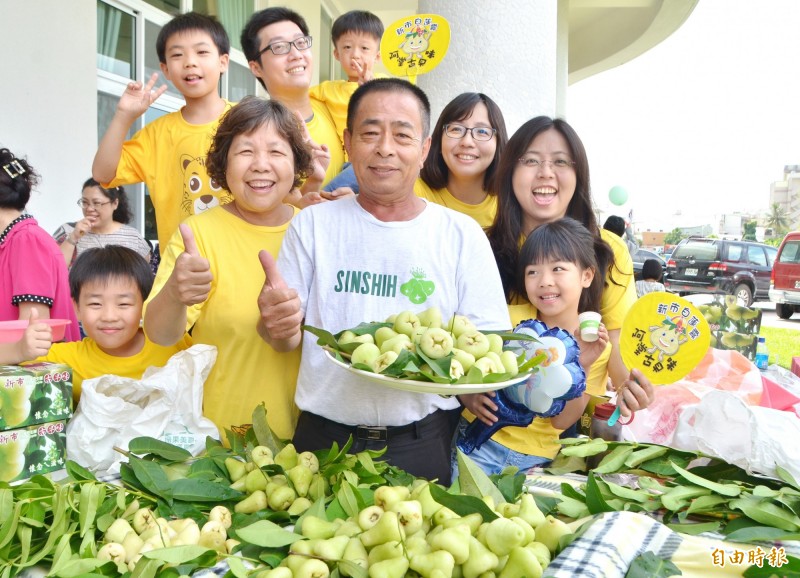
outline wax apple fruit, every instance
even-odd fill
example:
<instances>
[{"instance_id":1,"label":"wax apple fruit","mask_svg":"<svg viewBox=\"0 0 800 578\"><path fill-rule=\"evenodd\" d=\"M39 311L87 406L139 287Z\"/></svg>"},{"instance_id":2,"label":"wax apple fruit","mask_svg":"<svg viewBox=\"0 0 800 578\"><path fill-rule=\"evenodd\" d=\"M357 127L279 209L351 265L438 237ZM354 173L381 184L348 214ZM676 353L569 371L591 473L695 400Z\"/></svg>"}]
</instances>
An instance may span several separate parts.
<instances>
[{"instance_id":1,"label":"wax apple fruit","mask_svg":"<svg viewBox=\"0 0 800 578\"><path fill-rule=\"evenodd\" d=\"M442 328L442 313L438 307L431 307L418 314L418 319L423 326L431 328Z\"/></svg>"},{"instance_id":2,"label":"wax apple fruit","mask_svg":"<svg viewBox=\"0 0 800 578\"><path fill-rule=\"evenodd\" d=\"M352 353L351 360L352 365L357 365L359 364L371 367L374 362L379 356L381 353L377 345L366 343L358 346Z\"/></svg>"},{"instance_id":3,"label":"wax apple fruit","mask_svg":"<svg viewBox=\"0 0 800 578\"><path fill-rule=\"evenodd\" d=\"M558 547L559 541L561 537L571 534L573 532L566 523L552 516L548 515L543 523L536 528L536 541L543 543L553 554Z\"/></svg>"},{"instance_id":4,"label":"wax apple fruit","mask_svg":"<svg viewBox=\"0 0 800 578\"><path fill-rule=\"evenodd\" d=\"M482 358L489 350L490 344L488 338L482 333L475 329L466 331L458 336L456 342L456 347L473 355L477 359Z\"/></svg>"},{"instance_id":5,"label":"wax apple fruit","mask_svg":"<svg viewBox=\"0 0 800 578\"><path fill-rule=\"evenodd\" d=\"M420 350L427 356L433 359L440 359L450 354L453 347L453 339L450 333L440 328L433 327L426 330L420 337L419 346Z\"/></svg>"}]
</instances>

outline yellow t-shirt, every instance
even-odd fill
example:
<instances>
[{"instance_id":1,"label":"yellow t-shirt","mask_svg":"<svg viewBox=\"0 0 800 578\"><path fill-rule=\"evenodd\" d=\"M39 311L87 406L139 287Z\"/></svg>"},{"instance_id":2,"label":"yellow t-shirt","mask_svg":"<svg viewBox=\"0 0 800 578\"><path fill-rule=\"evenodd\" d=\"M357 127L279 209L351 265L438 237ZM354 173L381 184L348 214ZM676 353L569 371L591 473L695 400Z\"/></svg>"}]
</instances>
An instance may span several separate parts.
<instances>
[{"instance_id":1,"label":"yellow t-shirt","mask_svg":"<svg viewBox=\"0 0 800 578\"><path fill-rule=\"evenodd\" d=\"M187 216L200 213L214 206L231 201L229 193L210 182L205 166L207 154L220 119L206 124L194 125L185 121L179 110L154 120L124 143L115 178L105 186L112 187L141 182L146 184L155 210L159 244L163 248L177 229L180 222ZM234 104L227 101L223 113L228 111Z\"/></svg>"},{"instance_id":2,"label":"yellow t-shirt","mask_svg":"<svg viewBox=\"0 0 800 578\"><path fill-rule=\"evenodd\" d=\"M466 203L458 199L450 193L448 189L444 188L436 190L431 189L420 177L415 181L414 190L416 195L429 201L446 207L469 216L476 220L481 227L485 229L493 223L497 210L497 195L489 195L480 203L475 205Z\"/></svg>"},{"instance_id":3,"label":"yellow t-shirt","mask_svg":"<svg viewBox=\"0 0 800 578\"><path fill-rule=\"evenodd\" d=\"M252 225L233 215L220 206L205 213L188 218L185 222L192 229L199 251L209 262L213 278L210 295L206 301L189 308L187 312L187 329L192 328L193 342L217 346L217 360L205 383L203 413L216 424L224 438L224 429L252 422L252 412L261 402L265 403L271 428L282 438L292 438L298 413L294 400L301 348L289 353L278 353L261 339L255 328L260 317L257 300L266 278L257 254L264 248L276 258L289 223L275 227ZM162 259L150 298L158 294L173 270L176 258L185 250L180 233L176 232L162 252Z\"/></svg>"},{"instance_id":4,"label":"yellow t-shirt","mask_svg":"<svg viewBox=\"0 0 800 578\"><path fill-rule=\"evenodd\" d=\"M79 400L83 380L106 375L115 375L139 380L148 367L163 367L174 354L189 348L192 344L192 338L187 334L176 344L166 347L158 345L146 338L142 350L135 355L128 357L119 357L110 355L101 350L95 341L88 337L76 342L53 343L47 355L37 358L33 362L47 362L68 364L73 370L73 399L76 406Z\"/></svg>"},{"instance_id":5,"label":"yellow t-shirt","mask_svg":"<svg viewBox=\"0 0 800 578\"><path fill-rule=\"evenodd\" d=\"M603 322L609 331L621 328L625 316L637 298L633 277L632 262L628 248L619 236L601 229L601 236L610 246L614 254L615 264L612 268L612 275L618 286L607 278L601 301L600 311ZM561 431L552 426L549 418L536 418L528 427L505 427L494 434L493 440L517 452L549 458L554 458L561 446L557 441ZM607 379L607 368L611 352L610 343L599 358L593 363L587 376L586 393L595 396L605 395ZM537 310L529 302L520 300L508 306L513 327L522 321L537 317ZM464 416L471 421L475 418L469 411L465 409Z\"/></svg>"},{"instance_id":6,"label":"yellow t-shirt","mask_svg":"<svg viewBox=\"0 0 800 578\"><path fill-rule=\"evenodd\" d=\"M331 80L329 81L324 81L317 85L310 88L309 93L311 98L325 104L332 120L334 123L336 131L343 145L343 133L346 127L349 101L352 95L359 86L358 82L353 82L346 80ZM388 78L388 76L377 72L372 78Z\"/></svg>"},{"instance_id":7,"label":"yellow t-shirt","mask_svg":"<svg viewBox=\"0 0 800 578\"><path fill-rule=\"evenodd\" d=\"M328 145L331 157L322 186L326 185L332 178L341 172L345 157L341 132L337 134L337 130L328 107L321 101L311 98L310 102L314 113L313 119L305 124L314 143Z\"/></svg>"}]
</instances>

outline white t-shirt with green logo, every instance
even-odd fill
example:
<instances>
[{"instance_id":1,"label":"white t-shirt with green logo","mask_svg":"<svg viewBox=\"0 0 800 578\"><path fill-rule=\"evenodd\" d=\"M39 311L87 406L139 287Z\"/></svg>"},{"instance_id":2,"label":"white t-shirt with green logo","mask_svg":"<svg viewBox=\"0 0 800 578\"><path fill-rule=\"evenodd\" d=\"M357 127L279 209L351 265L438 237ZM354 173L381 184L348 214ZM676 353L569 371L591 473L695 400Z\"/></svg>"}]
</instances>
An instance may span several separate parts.
<instances>
[{"instance_id":1,"label":"white t-shirt with green logo","mask_svg":"<svg viewBox=\"0 0 800 578\"><path fill-rule=\"evenodd\" d=\"M365 321L384 321L389 315L408 310L418 313L432 306L438 307L445 318L454 313L468 316L479 329L510 330L511 324L496 263L484 232L472 218L432 203L418 216L410 221L382 222L363 209L355 197L316 205L303 210L291 222L280 251L278 266L288 285L298 291L305 314L305 323L335 333ZM439 408L458 408L457 399L389 389L336 366L327 359L313 335L306 333L303 338L301 363L295 399L299 408L344 424L393 426L404 425L423 418Z\"/></svg>"}]
</instances>

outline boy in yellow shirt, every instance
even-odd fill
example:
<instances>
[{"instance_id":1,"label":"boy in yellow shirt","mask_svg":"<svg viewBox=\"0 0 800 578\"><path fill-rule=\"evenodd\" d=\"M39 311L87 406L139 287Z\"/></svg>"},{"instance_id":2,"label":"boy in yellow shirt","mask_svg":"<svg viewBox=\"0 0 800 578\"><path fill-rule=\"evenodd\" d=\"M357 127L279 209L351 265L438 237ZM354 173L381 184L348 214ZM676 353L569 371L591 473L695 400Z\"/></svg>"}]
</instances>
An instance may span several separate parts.
<instances>
[{"instance_id":1,"label":"boy in yellow shirt","mask_svg":"<svg viewBox=\"0 0 800 578\"><path fill-rule=\"evenodd\" d=\"M348 104L353 92L362 84L372 79L374 64L380 60L380 44L384 29L383 23L376 15L367 11L354 10L343 14L335 20L332 26L332 39L334 46L334 57L339 61L348 80L337 80L325 81L310 89L310 97L326 104L334 123L339 138L343 140L343 132L346 127ZM348 162L342 166L342 172L323 187L323 191L332 191L341 187L348 187L358 193L358 184Z\"/></svg>"},{"instance_id":2,"label":"boy in yellow shirt","mask_svg":"<svg viewBox=\"0 0 800 578\"><path fill-rule=\"evenodd\" d=\"M77 405L83 380L109 374L139 379L149 366L162 367L176 353L191 346L191 339L187 333L178 343L167 347L158 345L148 340L140 326L144 301L149 295L153 282L153 275L148 262L133 250L120 246L109 245L102 248L93 248L81 253L69 273L70 289L77 315L87 336L81 341L52 344L47 353L33 360L67 364L73 369L73 398ZM50 328L43 323L31 322L22 339L28 343L51 339Z\"/></svg>"},{"instance_id":3,"label":"boy in yellow shirt","mask_svg":"<svg viewBox=\"0 0 800 578\"><path fill-rule=\"evenodd\" d=\"M162 28L157 39L156 48L162 72L182 95L187 103L180 110L163 116L148 124L129 140L124 140L132 125L167 89L166 84L154 90L158 76L155 72L147 83L130 82L121 97L115 114L99 145L92 167L93 178L106 188L141 182L147 185L155 210L160 248L164 247L183 219L229 201L228 195L209 179L205 165L206 155L221 115L233 105L219 96L218 88L220 77L228 69L230 41L221 23L208 16L191 12L175 17Z\"/></svg>"}]
</instances>

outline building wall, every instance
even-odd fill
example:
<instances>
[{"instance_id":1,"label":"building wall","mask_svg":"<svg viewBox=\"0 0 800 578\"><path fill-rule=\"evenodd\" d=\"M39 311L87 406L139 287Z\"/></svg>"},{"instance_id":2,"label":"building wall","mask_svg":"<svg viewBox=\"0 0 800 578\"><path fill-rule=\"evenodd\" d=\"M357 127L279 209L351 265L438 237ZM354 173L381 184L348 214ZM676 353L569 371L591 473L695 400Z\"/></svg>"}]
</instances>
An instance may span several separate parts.
<instances>
[{"instance_id":1,"label":"building wall","mask_svg":"<svg viewBox=\"0 0 800 578\"><path fill-rule=\"evenodd\" d=\"M0 44L3 56L0 60L0 78L4 79L0 95L0 145L25 157L41 176L41 183L32 196L28 209L46 230L52 232L64 221L80 218L81 212L75 203L80 196L80 186L91 174L91 165L97 145L96 52L96 7L93 1L38 0L30 2L15 0L0 0Z\"/></svg>"}]
</instances>

